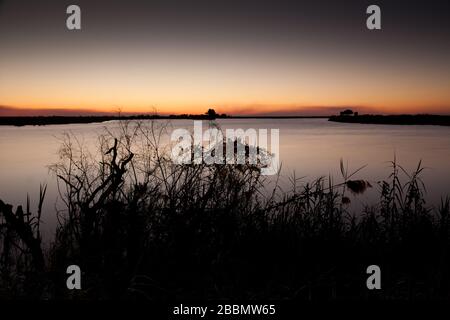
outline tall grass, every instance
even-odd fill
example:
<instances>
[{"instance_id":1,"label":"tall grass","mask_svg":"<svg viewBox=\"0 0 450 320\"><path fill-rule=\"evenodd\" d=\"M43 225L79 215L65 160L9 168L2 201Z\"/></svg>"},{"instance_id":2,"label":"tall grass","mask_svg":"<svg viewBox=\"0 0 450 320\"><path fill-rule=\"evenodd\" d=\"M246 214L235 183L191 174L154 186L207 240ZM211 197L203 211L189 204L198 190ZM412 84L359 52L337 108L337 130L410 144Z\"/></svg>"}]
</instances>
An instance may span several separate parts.
<instances>
[{"instance_id":1,"label":"tall grass","mask_svg":"<svg viewBox=\"0 0 450 320\"><path fill-rule=\"evenodd\" d=\"M50 251L43 251L40 242L39 224L45 188L41 188L40 207L34 219L28 209L25 215L20 207L13 214L12 207L0 202L1 280L4 295L34 297L92 299L115 298L135 299L206 298L338 299L343 298L446 298L449 294L449 217L450 201L447 197L436 210L429 209L424 200L425 187L420 178L423 170L421 162L413 173L408 173L394 159L391 164L391 175L376 186L356 178L362 168L352 172L341 162L342 182L334 183L331 177L323 177L308 183L301 183L297 177L291 177L292 189L285 192L277 185L267 191L267 182L261 174L259 165L176 165L170 160L168 146L162 142L167 126L157 122L121 122L119 132L108 131L99 137L97 153L87 149L75 136L65 134L60 151L60 161L50 168L57 177L60 194L66 209L58 213L59 225ZM359 215L351 215L349 211L350 193L357 195L372 187L379 189L379 202L365 206ZM369 293L365 286L366 267L371 264L379 264L383 272L383 293ZM77 263L83 272L82 291L68 291L65 286L66 266Z\"/></svg>"}]
</instances>

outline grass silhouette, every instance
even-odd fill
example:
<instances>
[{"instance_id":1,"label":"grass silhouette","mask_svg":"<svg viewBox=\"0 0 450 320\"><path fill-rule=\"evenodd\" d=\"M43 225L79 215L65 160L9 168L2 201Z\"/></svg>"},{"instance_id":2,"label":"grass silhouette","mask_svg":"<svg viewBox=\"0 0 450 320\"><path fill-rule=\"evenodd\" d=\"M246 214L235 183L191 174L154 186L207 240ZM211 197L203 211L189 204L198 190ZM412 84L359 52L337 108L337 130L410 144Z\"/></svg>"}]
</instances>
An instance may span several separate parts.
<instances>
[{"instance_id":1,"label":"grass silhouette","mask_svg":"<svg viewBox=\"0 0 450 320\"><path fill-rule=\"evenodd\" d=\"M60 162L52 165L51 170L58 178L58 187L66 209L58 213L59 225L50 248L42 247L39 226L45 187L41 187L39 211L36 215L0 202L0 297L23 297L39 299L130 299L134 300L161 299L291 299L306 300L339 299L447 299L450 292L449 228L450 224L450 201L447 197L435 211L427 206L424 199L424 186L420 178L422 167L420 163L414 173L408 173L394 159L391 164L391 175L376 186L355 178L362 168L350 173L341 161L342 182L337 184L328 176L301 185L294 175L290 192L275 186L269 193L265 189L266 181L257 165L207 165L203 164L175 165L169 157L168 148L161 141L167 126L151 122L122 121L119 132L107 132L99 137L99 150L91 154L75 136L66 134L60 150ZM359 215L350 215L348 191L357 195L372 187L379 189L379 202L365 206ZM367 265L378 264L383 272L381 293L368 291L365 284ZM83 272L82 290L70 291L65 287L66 267L72 264L78 264Z\"/></svg>"}]
</instances>

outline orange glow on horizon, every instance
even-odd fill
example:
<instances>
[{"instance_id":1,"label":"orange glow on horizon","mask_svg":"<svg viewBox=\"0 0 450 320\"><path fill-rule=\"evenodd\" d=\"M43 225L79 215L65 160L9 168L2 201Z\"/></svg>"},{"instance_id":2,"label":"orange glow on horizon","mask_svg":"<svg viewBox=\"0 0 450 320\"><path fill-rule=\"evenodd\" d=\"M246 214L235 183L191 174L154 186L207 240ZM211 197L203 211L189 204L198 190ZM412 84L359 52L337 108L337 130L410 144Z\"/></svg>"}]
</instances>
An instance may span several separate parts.
<instances>
[{"instance_id":1,"label":"orange glow on horizon","mask_svg":"<svg viewBox=\"0 0 450 320\"><path fill-rule=\"evenodd\" d=\"M349 103L345 104L315 105L285 104L263 104L259 103L253 104L216 104L218 103L192 105L170 106L161 107L157 106L109 106L93 107L89 104L76 106L55 104L55 105L34 104L14 105L0 103L0 106L11 108L10 113L32 110L38 112L44 110L46 115L52 114L52 110L59 111L58 113L73 113L77 111L81 114L86 113L112 113L153 114L169 115L172 114L203 114L208 108L213 108L219 113L224 113L230 115L256 115L260 114L275 115L325 115L334 114L341 109L347 108L351 108L362 113L376 113L389 114L412 113L421 113L450 114L450 107L447 105L434 104L420 105L398 105L397 107L356 104Z\"/></svg>"},{"instance_id":2,"label":"orange glow on horizon","mask_svg":"<svg viewBox=\"0 0 450 320\"><path fill-rule=\"evenodd\" d=\"M118 49L105 57L102 50L92 47L89 51L64 54L40 48L32 58L26 53L10 53L10 59L0 60L0 105L11 107L36 109L49 109L92 110L102 112L126 112L149 113L156 111L161 114L202 113L207 109L214 106L218 112L230 114L246 114L295 112L306 108L357 107L383 113L450 113L450 76L441 65L423 65L418 61L405 61L401 62L386 60L383 64L368 63L365 56L355 58L336 54L331 57L299 52L258 52L258 55L234 48L230 51L212 52L198 48L187 49L181 53L175 50L144 48L136 52L128 48Z\"/></svg>"}]
</instances>

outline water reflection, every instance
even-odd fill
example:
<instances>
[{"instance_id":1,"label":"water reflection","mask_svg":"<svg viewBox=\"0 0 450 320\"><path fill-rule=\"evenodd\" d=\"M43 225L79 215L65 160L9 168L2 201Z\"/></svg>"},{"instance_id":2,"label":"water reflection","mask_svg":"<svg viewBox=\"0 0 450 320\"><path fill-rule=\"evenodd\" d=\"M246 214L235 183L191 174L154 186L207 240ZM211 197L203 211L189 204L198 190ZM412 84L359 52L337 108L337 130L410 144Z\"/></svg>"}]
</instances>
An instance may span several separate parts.
<instances>
[{"instance_id":1,"label":"water reflection","mask_svg":"<svg viewBox=\"0 0 450 320\"><path fill-rule=\"evenodd\" d=\"M377 182L389 175L389 163L395 155L404 168L410 171L414 170L420 159L426 168L423 179L427 187L427 198L430 204L438 204L441 196L450 194L450 128L434 126L397 126L333 123L323 119L222 119L217 122L224 129L229 128L280 129L280 159L282 163L282 176L280 183L282 187L289 188L289 182L287 177L295 172L296 177L303 177L303 181L307 182L321 176L332 176L337 184L341 179L339 162L342 157L347 162L350 171L366 164L365 169L358 173L357 178L369 181L375 187L364 194L351 200L357 204L370 203L377 195ZM49 174L48 166L58 160L57 152L60 145L60 138L64 132L72 132L94 151L98 136L106 128L113 130L119 126L116 122L98 124L59 125L40 127L0 127L0 199L14 205L25 204L27 192L36 207L40 183L48 183L47 197L44 207L43 230L52 230L55 222L55 209L62 206L59 202L55 178ZM173 120L170 128L192 128L193 120ZM274 183L273 179L268 179L268 189Z\"/></svg>"}]
</instances>

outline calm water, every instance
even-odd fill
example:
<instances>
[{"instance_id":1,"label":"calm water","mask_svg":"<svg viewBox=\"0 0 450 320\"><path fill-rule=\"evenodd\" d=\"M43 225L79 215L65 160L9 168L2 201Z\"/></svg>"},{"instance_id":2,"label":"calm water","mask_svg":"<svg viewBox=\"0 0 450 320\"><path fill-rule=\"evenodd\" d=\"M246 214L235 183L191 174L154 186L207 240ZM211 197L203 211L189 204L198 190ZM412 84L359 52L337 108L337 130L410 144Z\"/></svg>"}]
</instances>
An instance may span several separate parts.
<instances>
[{"instance_id":1,"label":"calm water","mask_svg":"<svg viewBox=\"0 0 450 320\"><path fill-rule=\"evenodd\" d=\"M227 119L218 121L222 128L278 128L280 132L280 159L282 163L282 185L287 187L288 181L287 176L295 171L296 177L304 177L302 181L310 181L320 176L333 176L336 183L342 180L340 173L339 162L342 157L347 162L350 170L366 165L368 166L355 177L368 180L375 186L370 192L353 200L357 203L368 203L376 199L376 182L389 176L389 162L396 156L399 163L408 171L412 171L421 159L426 169L423 179L427 187L427 198L430 204L437 204L442 196L450 194L450 127L347 124L329 122L325 119ZM55 178L49 174L48 165L56 162L58 158L57 153L62 133L71 132L83 139L88 145L95 146L97 134L102 132L106 126L111 129L118 126L116 122L94 124L57 125L40 127L0 127L0 199L14 205L25 204L27 192L30 196L34 210L39 193L39 183L48 183L48 194L46 198L43 230L52 230L55 222L55 206L60 207L57 197ZM172 122L173 127L193 128L193 120L176 120Z\"/></svg>"}]
</instances>

